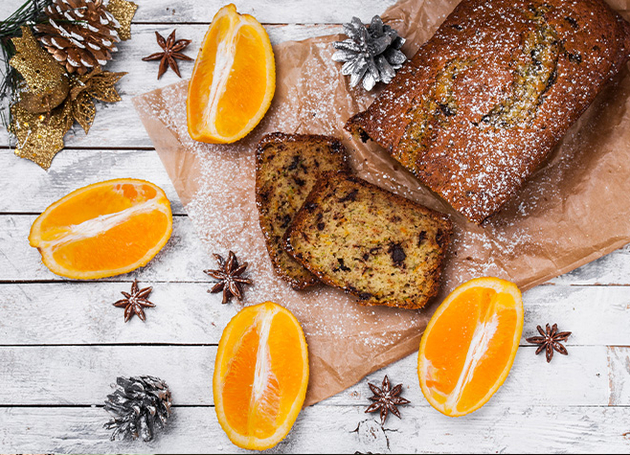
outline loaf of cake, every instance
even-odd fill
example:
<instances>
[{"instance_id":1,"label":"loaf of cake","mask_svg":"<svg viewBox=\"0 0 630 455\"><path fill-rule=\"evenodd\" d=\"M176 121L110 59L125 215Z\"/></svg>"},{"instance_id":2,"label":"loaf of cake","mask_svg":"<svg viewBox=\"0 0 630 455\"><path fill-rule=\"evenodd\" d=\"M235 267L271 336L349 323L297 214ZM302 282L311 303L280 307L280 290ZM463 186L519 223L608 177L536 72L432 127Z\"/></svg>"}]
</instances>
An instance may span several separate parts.
<instances>
[{"instance_id":1,"label":"loaf of cake","mask_svg":"<svg viewBox=\"0 0 630 455\"><path fill-rule=\"evenodd\" d=\"M514 195L593 100L602 87L620 70L630 55L630 25L601 0L463 0L447 18L434 35L401 70L367 110L356 115L348 121L346 128L365 141L370 138L383 147L422 182L445 199L458 211L477 224L494 214Z\"/></svg>"},{"instance_id":2,"label":"loaf of cake","mask_svg":"<svg viewBox=\"0 0 630 455\"><path fill-rule=\"evenodd\" d=\"M320 176L323 172L348 171L347 156L345 149L339 140L331 137L318 135L292 135L281 133L271 133L262 138L257 147L256 186L256 199L259 212L259 220L266 241L266 245L276 273L291 284L294 289L302 289L318 282L317 278L287 254L283 247L283 240L286 230Z\"/></svg>"},{"instance_id":3,"label":"loaf of cake","mask_svg":"<svg viewBox=\"0 0 630 455\"><path fill-rule=\"evenodd\" d=\"M367 305L384 305L412 309L422 308L438 291L442 263L452 232L451 222L445 216L355 177L339 173L324 175L314 188L291 224L286 235L286 249L301 263L325 283L342 289L358 297L358 302Z\"/></svg>"}]
</instances>

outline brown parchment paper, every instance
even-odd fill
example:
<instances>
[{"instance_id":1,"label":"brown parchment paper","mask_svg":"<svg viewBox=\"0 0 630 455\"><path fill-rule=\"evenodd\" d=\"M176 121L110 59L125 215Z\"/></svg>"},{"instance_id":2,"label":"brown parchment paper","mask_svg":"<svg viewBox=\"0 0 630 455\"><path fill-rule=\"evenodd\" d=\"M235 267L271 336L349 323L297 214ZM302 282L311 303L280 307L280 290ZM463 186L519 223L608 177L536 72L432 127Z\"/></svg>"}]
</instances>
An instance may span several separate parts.
<instances>
[{"instance_id":1,"label":"brown parchment paper","mask_svg":"<svg viewBox=\"0 0 630 455\"><path fill-rule=\"evenodd\" d=\"M135 106L178 193L208 251L226 254L230 248L251 265L247 271L255 284L245 291L245 305L271 300L284 305L294 313L304 328L309 346L311 376L306 403L311 404L338 393L370 373L417 350L424 327L440 300L457 285L473 277L494 276L510 279L525 290L604 255L630 242L630 75L627 69L605 90L571 130L547 162L500 214L481 227L469 223L412 177L377 146L353 141L342 129L348 117L366 108L376 95L349 88L347 79L339 74L340 65L331 61L332 43L341 36L329 36L297 42L285 42L274 47L277 69L277 89L271 108L259 126L244 139L232 145L213 145L194 142L187 133L185 106L188 82L184 81L134 98ZM352 154L354 169L359 175L379 185L451 215L455 225L455 237L446 263L441 295L423 310L413 311L379 307L362 307L344 293L325 286L297 293L274 275L259 226L254 192L255 172L254 147L263 134L274 131L297 133L331 134L342 138ZM410 57L454 8L458 0L440 1L402 0L382 15L408 39L404 49ZM611 5L627 17L630 0L617 0Z\"/></svg>"}]
</instances>

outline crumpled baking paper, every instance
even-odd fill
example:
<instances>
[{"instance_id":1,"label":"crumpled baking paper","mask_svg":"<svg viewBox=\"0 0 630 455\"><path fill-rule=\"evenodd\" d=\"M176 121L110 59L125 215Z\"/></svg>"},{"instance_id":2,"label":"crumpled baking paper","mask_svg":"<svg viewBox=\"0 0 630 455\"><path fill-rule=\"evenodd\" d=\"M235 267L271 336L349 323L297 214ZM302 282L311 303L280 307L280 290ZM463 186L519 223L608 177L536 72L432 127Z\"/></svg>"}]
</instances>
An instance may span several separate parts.
<instances>
[{"instance_id":1,"label":"crumpled baking paper","mask_svg":"<svg viewBox=\"0 0 630 455\"><path fill-rule=\"evenodd\" d=\"M181 82L134 98L135 106L176 189L209 253L235 251L241 261L249 261L248 275L255 283L245 291L245 305L271 300L281 304L294 313L304 328L309 348L311 374L306 404L312 404L338 393L360 380L363 376L418 350L421 334L436 307L452 288L473 277L494 276L509 279L525 290L600 257L630 242L630 74L626 68L600 95L563 140L546 163L500 213L481 227L468 222L423 186L375 144L355 142L342 128L348 118L368 106L377 93L366 94L361 88L351 89L338 64L332 61L332 42L344 38L339 35L283 43L274 47L277 69L277 87L272 106L260 125L244 139L232 145L214 145L195 142L189 136L186 123L187 82ZM297 293L275 275L264 245L255 202L255 145L266 132L330 134L342 138L352 155L352 166L360 177L450 215L456 230L446 263L440 296L424 309L416 311L360 306L353 297L325 286ZM454 0L438 2L403 0L386 11L382 17L409 40L403 49L409 57L429 38L458 2ZM611 6L628 18L630 0L616 0Z\"/></svg>"}]
</instances>

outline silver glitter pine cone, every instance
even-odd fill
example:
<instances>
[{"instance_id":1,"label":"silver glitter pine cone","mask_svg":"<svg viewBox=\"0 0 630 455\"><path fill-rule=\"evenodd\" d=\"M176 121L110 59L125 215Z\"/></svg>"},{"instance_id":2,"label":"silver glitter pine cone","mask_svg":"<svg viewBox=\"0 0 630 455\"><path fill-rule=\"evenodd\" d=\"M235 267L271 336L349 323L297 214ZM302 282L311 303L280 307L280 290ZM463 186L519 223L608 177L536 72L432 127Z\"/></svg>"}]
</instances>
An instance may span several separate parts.
<instances>
[{"instance_id":1,"label":"silver glitter pine cone","mask_svg":"<svg viewBox=\"0 0 630 455\"><path fill-rule=\"evenodd\" d=\"M350 86L355 87L361 81L365 90L370 91L379 82L389 83L407 59L405 55L400 49L406 40L399 36L396 30L385 24L379 16L375 15L372 19L369 28L365 26L358 17L353 17L351 22L343 25L344 32L348 39L332 43L337 52L333 54L332 59L337 62L345 62L341 69L342 75L350 75Z\"/></svg>"},{"instance_id":2,"label":"silver glitter pine cone","mask_svg":"<svg viewBox=\"0 0 630 455\"><path fill-rule=\"evenodd\" d=\"M129 377L117 377L114 393L108 395L105 404L105 408L114 418L103 426L108 429L114 429L110 439L114 440L120 435L123 439L130 437L135 440L140 437L146 442L152 440L157 429L163 429L170 414L171 406L171 395L167 384L159 378L151 376Z\"/></svg>"}]
</instances>

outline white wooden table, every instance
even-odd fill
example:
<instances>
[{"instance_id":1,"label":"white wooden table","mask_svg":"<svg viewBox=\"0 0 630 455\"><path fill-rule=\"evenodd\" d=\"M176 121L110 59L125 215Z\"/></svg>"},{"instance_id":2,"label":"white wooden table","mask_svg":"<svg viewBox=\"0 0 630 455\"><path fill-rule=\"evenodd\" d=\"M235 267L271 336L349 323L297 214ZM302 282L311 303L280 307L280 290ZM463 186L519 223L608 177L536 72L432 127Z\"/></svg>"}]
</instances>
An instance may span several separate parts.
<instances>
[{"instance_id":1,"label":"white wooden table","mask_svg":"<svg viewBox=\"0 0 630 455\"><path fill-rule=\"evenodd\" d=\"M140 59L158 50L153 31L166 35L176 28L178 37L194 40L186 53L194 57L211 17L224 4L214 0L138 0L139 6L132 28L132 41L123 42L108 70L129 72L117 86L124 100L114 105L101 104L89 136L76 127L66 136L67 148L56 157L49 172L12 154L5 129L0 130L0 349L0 453L185 453L238 452L218 425L213 406L211 380L217 344L223 328L236 311L235 305L221 305L218 295L208 295L209 278L201 271L215 264L204 250L130 101L133 96L180 80L171 70L157 82L157 64ZM415 354L385 368L338 395L302 411L290 435L271 452L576 452L630 452L630 248L625 248L525 293L525 337L534 335L536 325L557 322L561 329L574 332L567 344L569 357L556 355L550 365L523 340L511 373L504 385L484 408L466 417L451 420L432 409L422 395L417 380ZM171 200L174 217L173 237L149 266L126 275L90 282L69 281L50 273L41 263L39 253L28 245L27 235L34 218L50 204L74 189L97 181L123 177L147 179L163 188ZM117 376L158 375L170 385L175 405L167 430L153 442L111 442L103 424L110 418L101 406ZM341 23L357 14L364 22L393 4L395 0L237 0L238 11L252 14L265 24L273 43L339 32ZM401 409L402 421L391 416L382 429L375 414L364 414L370 394L366 382L380 383L384 375L405 386L403 395L413 403ZM135 318L125 325L122 310L111 305L136 277L142 286L154 286L151 299L158 307L147 310L147 323ZM23 0L2 0L0 17L7 17ZM192 71L192 62L181 62L180 69L186 79Z\"/></svg>"}]
</instances>

